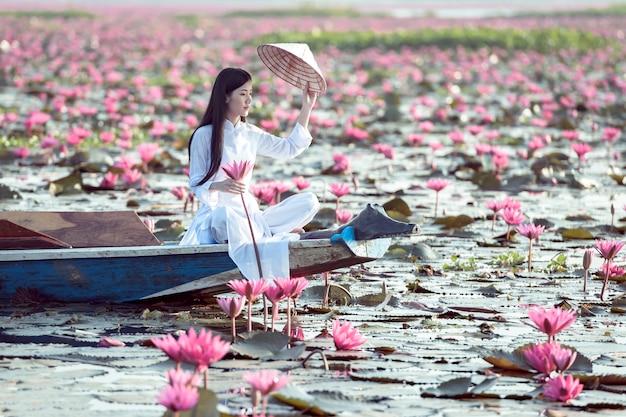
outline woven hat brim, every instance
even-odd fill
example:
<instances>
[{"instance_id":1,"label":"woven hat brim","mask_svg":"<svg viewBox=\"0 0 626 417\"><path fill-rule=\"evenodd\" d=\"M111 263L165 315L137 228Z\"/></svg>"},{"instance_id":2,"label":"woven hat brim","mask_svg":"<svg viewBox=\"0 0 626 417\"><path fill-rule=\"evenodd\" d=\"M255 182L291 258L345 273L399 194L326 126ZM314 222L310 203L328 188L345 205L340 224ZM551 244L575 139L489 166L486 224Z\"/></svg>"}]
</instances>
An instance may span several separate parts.
<instances>
[{"instance_id":1,"label":"woven hat brim","mask_svg":"<svg viewBox=\"0 0 626 417\"><path fill-rule=\"evenodd\" d=\"M288 83L301 89L306 88L306 83L308 82L310 90L321 93L325 92L327 88L326 82L307 44L262 44L257 47L258 54L262 61L274 74Z\"/></svg>"}]
</instances>

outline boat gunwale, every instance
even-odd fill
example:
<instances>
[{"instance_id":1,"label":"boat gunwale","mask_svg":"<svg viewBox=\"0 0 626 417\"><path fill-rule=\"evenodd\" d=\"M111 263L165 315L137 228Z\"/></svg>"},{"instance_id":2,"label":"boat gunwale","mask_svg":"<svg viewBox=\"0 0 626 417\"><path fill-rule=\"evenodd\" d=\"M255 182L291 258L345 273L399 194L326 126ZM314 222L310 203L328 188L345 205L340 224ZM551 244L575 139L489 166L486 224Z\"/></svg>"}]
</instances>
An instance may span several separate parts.
<instances>
[{"instance_id":1,"label":"boat gunwale","mask_svg":"<svg viewBox=\"0 0 626 417\"><path fill-rule=\"evenodd\" d=\"M27 261L83 259L106 258L139 257L174 255L217 254L228 253L228 244L183 245L171 244L156 246L95 247L83 248L26 249L0 250L0 264L4 262ZM311 239L289 241L290 250L303 250L309 248L331 247L336 244L327 239ZM343 246L349 249L348 245Z\"/></svg>"}]
</instances>

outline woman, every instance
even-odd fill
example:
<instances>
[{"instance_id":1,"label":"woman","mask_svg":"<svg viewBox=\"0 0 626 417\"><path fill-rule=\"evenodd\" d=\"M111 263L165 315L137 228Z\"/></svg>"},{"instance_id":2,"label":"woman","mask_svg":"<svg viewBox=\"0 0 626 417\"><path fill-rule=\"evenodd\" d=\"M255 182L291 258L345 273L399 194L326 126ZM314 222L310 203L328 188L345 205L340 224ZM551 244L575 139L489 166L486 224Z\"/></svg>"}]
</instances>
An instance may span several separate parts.
<instances>
[{"instance_id":1,"label":"woman","mask_svg":"<svg viewBox=\"0 0 626 417\"><path fill-rule=\"evenodd\" d=\"M181 241L180 245L219 243L228 242L230 255L247 279L259 279L259 273L251 233L241 197L243 192L246 206L251 219L255 237L261 258L263 278L289 276L288 241L298 239L298 235L292 232L302 232L302 227L312 220L319 208L317 197L311 193L298 193L261 212L254 196L247 192L252 176L252 171L239 181L229 178L221 168L236 161L249 161L253 166L257 155L286 159L294 158L308 148L313 139L307 129L311 112L318 94L307 89L303 91L302 106L297 122L287 140L274 136L246 122L252 99L252 76L245 70L236 68L226 68L219 73L214 83L207 108L198 128L193 133L189 142L190 172L189 186L197 199L203 203Z\"/></svg>"}]
</instances>

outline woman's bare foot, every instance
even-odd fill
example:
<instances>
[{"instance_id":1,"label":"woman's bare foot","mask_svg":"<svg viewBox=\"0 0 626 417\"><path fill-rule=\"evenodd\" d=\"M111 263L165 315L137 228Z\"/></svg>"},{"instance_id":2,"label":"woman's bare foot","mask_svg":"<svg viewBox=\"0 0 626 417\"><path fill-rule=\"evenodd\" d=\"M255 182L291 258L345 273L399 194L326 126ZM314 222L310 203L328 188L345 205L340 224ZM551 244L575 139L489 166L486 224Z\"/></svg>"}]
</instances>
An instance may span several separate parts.
<instances>
[{"instance_id":1,"label":"woman's bare foot","mask_svg":"<svg viewBox=\"0 0 626 417\"><path fill-rule=\"evenodd\" d=\"M301 234L305 232L306 231L302 228L295 228L290 232L292 233Z\"/></svg>"}]
</instances>

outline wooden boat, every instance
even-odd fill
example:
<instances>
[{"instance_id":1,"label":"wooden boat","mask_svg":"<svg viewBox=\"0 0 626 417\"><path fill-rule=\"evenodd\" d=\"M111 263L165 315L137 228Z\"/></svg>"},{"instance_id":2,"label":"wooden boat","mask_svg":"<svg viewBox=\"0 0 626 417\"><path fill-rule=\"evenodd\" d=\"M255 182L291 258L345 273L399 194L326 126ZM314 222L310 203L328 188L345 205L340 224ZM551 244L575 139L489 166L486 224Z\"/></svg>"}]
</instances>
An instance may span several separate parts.
<instances>
[{"instance_id":1,"label":"wooden boat","mask_svg":"<svg viewBox=\"0 0 626 417\"><path fill-rule=\"evenodd\" d=\"M243 278L230 258L227 244L187 246L162 244L145 226L134 211L88 213L72 212L0 212L0 301L9 301L21 296L32 297L69 302L123 302L199 291L216 293L225 291L228 280ZM290 242L290 267L292 276L305 276L329 271L375 260L383 256L391 242L391 236L365 240L355 240L350 227L331 238L301 240Z\"/></svg>"}]
</instances>

